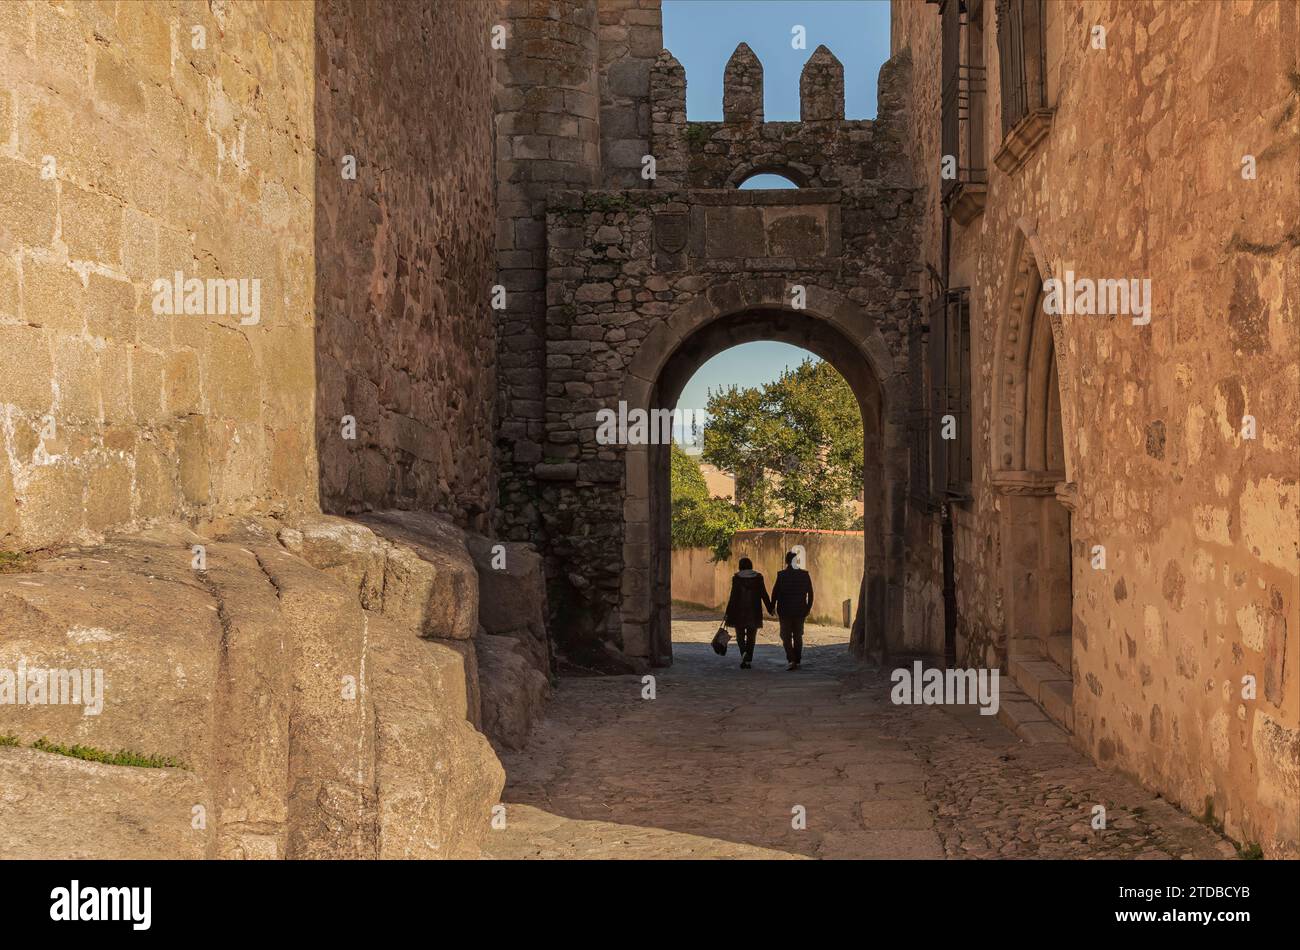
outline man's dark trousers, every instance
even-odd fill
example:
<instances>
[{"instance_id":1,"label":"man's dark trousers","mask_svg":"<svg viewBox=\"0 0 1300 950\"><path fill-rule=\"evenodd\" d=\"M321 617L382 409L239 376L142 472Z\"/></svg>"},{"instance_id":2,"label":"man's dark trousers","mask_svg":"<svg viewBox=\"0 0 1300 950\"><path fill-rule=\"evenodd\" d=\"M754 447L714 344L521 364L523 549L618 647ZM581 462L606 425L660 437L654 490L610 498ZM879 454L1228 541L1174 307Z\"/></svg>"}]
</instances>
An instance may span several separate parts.
<instances>
[{"instance_id":1,"label":"man's dark trousers","mask_svg":"<svg viewBox=\"0 0 1300 950\"><path fill-rule=\"evenodd\" d=\"M794 663L801 663L805 616L780 615L779 620L780 637L786 654L787 662Z\"/></svg>"}]
</instances>

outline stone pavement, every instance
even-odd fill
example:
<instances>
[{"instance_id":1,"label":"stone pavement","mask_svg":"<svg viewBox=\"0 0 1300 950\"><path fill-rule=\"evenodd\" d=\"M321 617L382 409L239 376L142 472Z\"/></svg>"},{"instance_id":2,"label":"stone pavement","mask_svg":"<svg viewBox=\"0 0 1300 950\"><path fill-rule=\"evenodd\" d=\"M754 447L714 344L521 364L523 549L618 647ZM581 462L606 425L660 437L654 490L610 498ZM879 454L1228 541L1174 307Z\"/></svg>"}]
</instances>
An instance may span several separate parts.
<instances>
[{"instance_id":1,"label":"stone pavement","mask_svg":"<svg viewBox=\"0 0 1300 950\"><path fill-rule=\"evenodd\" d=\"M1065 743L1026 746L992 716L980 716L973 707L893 706L888 672L859 665L849 656L844 628L808 627L803 669L787 673L774 623L761 631L753 670L739 670L734 645L722 659L707 645L717 622L678 620L674 622L675 665L655 672L656 699L643 699L640 676L563 678L546 715L522 752L506 755L506 828L489 833L483 852L489 858L658 858L1234 857L1231 843L1121 776L1101 771ZM1107 808L1107 830L1090 829L1095 804ZM807 825L796 829L801 808Z\"/></svg>"}]
</instances>

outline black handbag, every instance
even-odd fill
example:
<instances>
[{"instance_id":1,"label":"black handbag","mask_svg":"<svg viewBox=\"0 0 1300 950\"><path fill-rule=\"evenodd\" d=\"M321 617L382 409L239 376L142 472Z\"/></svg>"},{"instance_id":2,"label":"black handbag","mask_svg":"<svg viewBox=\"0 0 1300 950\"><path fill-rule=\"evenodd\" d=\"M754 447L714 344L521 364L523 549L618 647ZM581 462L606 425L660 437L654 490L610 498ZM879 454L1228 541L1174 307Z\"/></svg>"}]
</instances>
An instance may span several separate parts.
<instances>
[{"instance_id":1,"label":"black handbag","mask_svg":"<svg viewBox=\"0 0 1300 950\"><path fill-rule=\"evenodd\" d=\"M728 644L732 638L725 625L720 625L712 640L711 644L714 652L721 656L726 655Z\"/></svg>"}]
</instances>

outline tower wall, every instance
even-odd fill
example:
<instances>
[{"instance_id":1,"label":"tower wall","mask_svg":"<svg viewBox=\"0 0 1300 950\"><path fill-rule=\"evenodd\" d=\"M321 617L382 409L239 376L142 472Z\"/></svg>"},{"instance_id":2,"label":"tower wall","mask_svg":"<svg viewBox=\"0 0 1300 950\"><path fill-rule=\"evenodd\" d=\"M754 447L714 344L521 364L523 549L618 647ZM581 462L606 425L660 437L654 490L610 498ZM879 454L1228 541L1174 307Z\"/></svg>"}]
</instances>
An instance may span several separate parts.
<instances>
[{"instance_id":1,"label":"tower wall","mask_svg":"<svg viewBox=\"0 0 1300 950\"><path fill-rule=\"evenodd\" d=\"M545 396L545 337L546 199L552 188L586 189L599 184L601 162L598 16L595 0L555 0L546 4L524 0L499 0L497 8L498 23L506 27L506 48L496 51L496 168L498 184L497 250L498 280L507 292L507 306L498 313L498 380L500 493L508 513L503 528L509 538L534 541L539 531L533 499L533 467L543 460Z\"/></svg>"}]
</instances>

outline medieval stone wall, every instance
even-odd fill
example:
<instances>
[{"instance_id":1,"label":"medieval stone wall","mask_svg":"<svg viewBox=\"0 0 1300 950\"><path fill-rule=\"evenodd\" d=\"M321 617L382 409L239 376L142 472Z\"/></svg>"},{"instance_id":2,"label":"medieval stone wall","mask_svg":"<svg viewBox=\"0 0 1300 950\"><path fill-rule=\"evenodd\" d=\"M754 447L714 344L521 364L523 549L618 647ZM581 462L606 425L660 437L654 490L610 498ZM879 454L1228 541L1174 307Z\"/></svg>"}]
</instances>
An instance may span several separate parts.
<instances>
[{"instance_id":1,"label":"medieval stone wall","mask_svg":"<svg viewBox=\"0 0 1300 950\"><path fill-rule=\"evenodd\" d=\"M254 510L286 511L315 506L316 488L313 419L312 8L293 4L56 4L0 3L0 342L6 370L0 379L0 548L32 548L147 519ZM246 280L248 311L200 305L207 315L155 313L154 281L180 273L182 279ZM253 313L253 280L259 281L259 309Z\"/></svg>"},{"instance_id":2,"label":"medieval stone wall","mask_svg":"<svg viewBox=\"0 0 1300 950\"><path fill-rule=\"evenodd\" d=\"M463 524L483 527L493 506L492 439L495 350L489 296L495 277L491 239L478 224L494 213L488 4L395 4L380 21L353 4L0 4L0 163L0 352L19 358L0 384L0 547L29 548L151 520L310 510L403 507L444 511ZM181 286L180 313L159 313L158 280ZM202 284L187 314L187 282L216 280L226 304ZM250 305L257 291L258 310L236 308L240 280ZM355 419L355 439L344 439L344 416Z\"/></svg>"},{"instance_id":3,"label":"medieval stone wall","mask_svg":"<svg viewBox=\"0 0 1300 950\"><path fill-rule=\"evenodd\" d=\"M317 436L322 506L340 514L387 507L447 512L460 523L485 529L496 500L493 461L496 351L491 289L497 282L492 233L483 224L494 216L492 65L489 54L492 5L445 0L437 3L387 4L382 20L366 5L341 1L316 5L316 294ZM343 417L356 419L356 439L343 438ZM345 155L356 158L356 179L344 176Z\"/></svg>"},{"instance_id":4,"label":"medieval stone wall","mask_svg":"<svg viewBox=\"0 0 1300 950\"><path fill-rule=\"evenodd\" d=\"M599 48L600 127L602 182L605 187L620 188L649 187L651 180L643 177L643 158L650 153L651 115L649 78L651 69L662 49L662 18L659 0L601 0L597 7Z\"/></svg>"},{"instance_id":5,"label":"medieval stone wall","mask_svg":"<svg viewBox=\"0 0 1300 950\"><path fill-rule=\"evenodd\" d=\"M559 0L554 4L535 4L517 0L497 0L497 21L508 33L505 49L497 51L494 63L496 176L498 181L497 248L498 279L507 292L507 306L497 314L500 423L497 440L501 503L500 530L514 540L541 541L532 469L540 460L544 429L546 195L554 188L595 186L600 178L600 93L597 68L600 47L595 0Z\"/></svg>"},{"instance_id":6,"label":"medieval stone wall","mask_svg":"<svg viewBox=\"0 0 1300 950\"><path fill-rule=\"evenodd\" d=\"M1010 364L993 362L1016 330L1008 321L1024 288L1026 260L1044 275L1150 279L1154 304L1149 326L1126 317L1066 315L1054 326L1072 546L1073 721L1076 738L1101 764L1123 769L1198 815L1209 810L1236 839L1261 842L1266 853L1283 854L1300 826L1300 573L1296 540L1300 538L1300 395L1300 263L1294 238L1300 203L1296 73L1300 18L1292 3L1218 4L1048 4L1047 45L1051 129L1021 167L1007 174L991 160L1002 144L995 3L981 5L988 70L988 205L967 227L953 222L951 286L971 286L975 460L975 497L955 511L960 660L977 665L1006 662L1013 605L1033 592L1013 580L1028 527L1017 520L1022 498L995 487L1009 422L997 409ZM894 5L894 51L910 49L913 61L909 152L920 169L927 211L922 240L926 262L939 267L939 17L934 6L903 1ZM1092 47L1092 28L1106 28L1106 49ZM1242 697L1246 675L1259 683L1256 698ZM1242 177L1247 154L1257 163L1257 179ZM1256 438L1242 437L1246 415L1257 424ZM1106 566L1093 568L1098 548L1104 548Z\"/></svg>"},{"instance_id":7,"label":"medieval stone wall","mask_svg":"<svg viewBox=\"0 0 1300 950\"><path fill-rule=\"evenodd\" d=\"M734 535L729 559L715 560L712 548L674 548L671 553L674 603L723 612L730 594L731 582L741 557L750 557L756 571L763 573L770 589L779 570L785 569L785 555L797 545L805 548L806 568L810 573L814 587L814 608L807 618L810 623L851 626L865 568L863 533L858 531L760 528L740 531ZM844 610L846 601L850 607L846 621Z\"/></svg>"}]
</instances>

